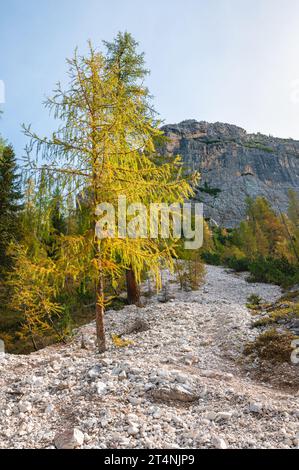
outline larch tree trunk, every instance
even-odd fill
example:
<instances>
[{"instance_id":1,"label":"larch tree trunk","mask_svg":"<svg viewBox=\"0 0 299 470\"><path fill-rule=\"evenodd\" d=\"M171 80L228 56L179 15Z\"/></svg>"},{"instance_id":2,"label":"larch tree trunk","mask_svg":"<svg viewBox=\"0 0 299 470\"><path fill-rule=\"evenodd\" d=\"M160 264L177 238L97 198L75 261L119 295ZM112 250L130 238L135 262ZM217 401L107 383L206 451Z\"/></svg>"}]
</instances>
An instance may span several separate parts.
<instances>
[{"instance_id":1,"label":"larch tree trunk","mask_svg":"<svg viewBox=\"0 0 299 470\"><path fill-rule=\"evenodd\" d=\"M129 305L140 305L140 289L138 284L136 281L135 273L134 273L133 269L130 269L126 271L127 296L127 300Z\"/></svg>"},{"instance_id":2,"label":"larch tree trunk","mask_svg":"<svg viewBox=\"0 0 299 470\"><path fill-rule=\"evenodd\" d=\"M96 292L97 296L96 309L96 325L97 341L98 349L99 353L104 353L106 350L106 340L105 335L104 316L105 312L104 301L104 293L103 276L100 270Z\"/></svg>"}]
</instances>

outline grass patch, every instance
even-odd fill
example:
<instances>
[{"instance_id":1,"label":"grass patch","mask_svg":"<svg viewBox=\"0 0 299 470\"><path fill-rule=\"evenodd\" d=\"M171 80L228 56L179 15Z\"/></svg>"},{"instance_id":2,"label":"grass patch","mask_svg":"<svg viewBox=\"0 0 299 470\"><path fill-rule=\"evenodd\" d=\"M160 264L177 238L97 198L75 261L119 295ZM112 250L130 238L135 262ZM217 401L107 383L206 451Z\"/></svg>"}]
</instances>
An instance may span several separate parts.
<instances>
[{"instance_id":1,"label":"grass patch","mask_svg":"<svg viewBox=\"0 0 299 470\"><path fill-rule=\"evenodd\" d=\"M293 350L291 344L296 337L289 332L280 333L274 328L259 335L257 339L253 342L247 344L244 350L244 354L248 356L253 355L258 358L263 360L274 361L280 363L290 362L291 356Z\"/></svg>"},{"instance_id":2,"label":"grass patch","mask_svg":"<svg viewBox=\"0 0 299 470\"><path fill-rule=\"evenodd\" d=\"M270 147L263 144L264 143L259 142L255 141L257 142L248 143L244 143L243 146L250 149L257 149L267 153L274 153L274 149Z\"/></svg>"}]
</instances>

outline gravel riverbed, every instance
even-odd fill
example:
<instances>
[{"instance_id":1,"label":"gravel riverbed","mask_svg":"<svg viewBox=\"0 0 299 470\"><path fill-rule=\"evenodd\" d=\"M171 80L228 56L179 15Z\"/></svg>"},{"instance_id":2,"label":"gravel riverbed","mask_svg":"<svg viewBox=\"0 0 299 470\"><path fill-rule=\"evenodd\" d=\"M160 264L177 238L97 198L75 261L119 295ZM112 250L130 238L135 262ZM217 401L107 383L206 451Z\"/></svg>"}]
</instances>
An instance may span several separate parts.
<instances>
[{"instance_id":1,"label":"gravel riverbed","mask_svg":"<svg viewBox=\"0 0 299 470\"><path fill-rule=\"evenodd\" d=\"M4 355L0 359L0 448L110 448L166 448L170 449L187 448L299 448L299 391L293 393L253 380L240 364L244 344L257 334L251 328L251 315L245 306L248 296L254 293L272 302L282 294L277 286L246 283L244 276L227 272L224 268L208 266L205 285L197 292L181 292L173 281L169 284L172 301L160 303L157 296L152 297L142 309L130 305L119 311L109 311L106 316L107 333L128 333L124 337L134 343L126 348L116 348L109 339L107 352L103 355L97 354L95 343L95 324L89 324L79 330L71 344L53 346L27 356ZM82 350L82 336L86 348Z\"/></svg>"}]
</instances>

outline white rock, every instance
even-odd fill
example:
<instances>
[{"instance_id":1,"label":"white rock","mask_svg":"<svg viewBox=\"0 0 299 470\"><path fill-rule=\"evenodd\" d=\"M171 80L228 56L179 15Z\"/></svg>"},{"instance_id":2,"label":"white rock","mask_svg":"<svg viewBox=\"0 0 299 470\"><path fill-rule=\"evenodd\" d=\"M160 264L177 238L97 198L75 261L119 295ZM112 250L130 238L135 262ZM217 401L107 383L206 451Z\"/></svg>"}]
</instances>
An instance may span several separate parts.
<instances>
[{"instance_id":1,"label":"white rock","mask_svg":"<svg viewBox=\"0 0 299 470\"><path fill-rule=\"evenodd\" d=\"M134 406L136 406L140 404L141 404L142 400L141 398L133 397L129 397L128 399L130 403Z\"/></svg>"},{"instance_id":2,"label":"white rock","mask_svg":"<svg viewBox=\"0 0 299 470\"><path fill-rule=\"evenodd\" d=\"M115 367L112 371L112 375L114 376L117 376L121 373L123 369L120 367L119 366Z\"/></svg>"},{"instance_id":3,"label":"white rock","mask_svg":"<svg viewBox=\"0 0 299 470\"><path fill-rule=\"evenodd\" d=\"M188 390L190 389L181 385L176 385L174 386L170 386L156 387L152 392L152 396L157 399L165 401L171 401L192 402L198 400L199 396L197 392Z\"/></svg>"},{"instance_id":4,"label":"white rock","mask_svg":"<svg viewBox=\"0 0 299 470\"><path fill-rule=\"evenodd\" d=\"M155 444L154 443L151 439L145 438L144 440L145 448L152 449L154 449L155 448Z\"/></svg>"},{"instance_id":5,"label":"white rock","mask_svg":"<svg viewBox=\"0 0 299 470\"><path fill-rule=\"evenodd\" d=\"M127 420L128 424L137 423L138 423L139 419L137 415L133 413L129 413L127 416Z\"/></svg>"},{"instance_id":6,"label":"white rock","mask_svg":"<svg viewBox=\"0 0 299 470\"><path fill-rule=\"evenodd\" d=\"M50 404L46 407L45 412L47 414L52 414L55 410L55 408L53 404Z\"/></svg>"},{"instance_id":7,"label":"white rock","mask_svg":"<svg viewBox=\"0 0 299 470\"><path fill-rule=\"evenodd\" d=\"M89 370L88 375L89 378L93 379L99 377L101 374L101 367L99 366L94 366L93 368Z\"/></svg>"},{"instance_id":8,"label":"white rock","mask_svg":"<svg viewBox=\"0 0 299 470\"><path fill-rule=\"evenodd\" d=\"M133 424L129 426L128 430L128 434L132 436L136 436L139 432L139 427L136 425Z\"/></svg>"},{"instance_id":9,"label":"white rock","mask_svg":"<svg viewBox=\"0 0 299 470\"><path fill-rule=\"evenodd\" d=\"M154 419L160 419L162 417L162 413L161 409L157 409L153 414L154 415L152 415Z\"/></svg>"},{"instance_id":10,"label":"white rock","mask_svg":"<svg viewBox=\"0 0 299 470\"><path fill-rule=\"evenodd\" d=\"M144 385L144 389L146 392L154 388L154 385L151 383L147 383Z\"/></svg>"},{"instance_id":11,"label":"white rock","mask_svg":"<svg viewBox=\"0 0 299 470\"><path fill-rule=\"evenodd\" d=\"M55 437L54 442L56 449L74 449L83 445L84 441L84 434L77 428L72 428L62 432L58 432Z\"/></svg>"},{"instance_id":12,"label":"white rock","mask_svg":"<svg viewBox=\"0 0 299 470\"><path fill-rule=\"evenodd\" d=\"M30 413L32 410L32 404L29 402L20 402L18 406L20 412L23 413Z\"/></svg>"},{"instance_id":13,"label":"white rock","mask_svg":"<svg viewBox=\"0 0 299 470\"><path fill-rule=\"evenodd\" d=\"M113 432L111 435L111 440L115 442L119 442L122 438L122 434L118 432Z\"/></svg>"},{"instance_id":14,"label":"white rock","mask_svg":"<svg viewBox=\"0 0 299 470\"><path fill-rule=\"evenodd\" d=\"M210 420L204 418L204 419L201 420L201 423L205 425L209 425L210 424Z\"/></svg>"},{"instance_id":15,"label":"white rock","mask_svg":"<svg viewBox=\"0 0 299 470\"><path fill-rule=\"evenodd\" d=\"M204 414L204 418L210 421L212 421L216 420L217 416L217 413L213 411L209 411Z\"/></svg>"},{"instance_id":16,"label":"white rock","mask_svg":"<svg viewBox=\"0 0 299 470\"><path fill-rule=\"evenodd\" d=\"M178 374L175 376L175 380L179 383L184 384L188 382L188 376L187 376L183 374Z\"/></svg>"},{"instance_id":17,"label":"white rock","mask_svg":"<svg viewBox=\"0 0 299 470\"><path fill-rule=\"evenodd\" d=\"M163 369L161 370L156 372L156 375L160 377L160 378L164 378L165 379L169 378L170 374L171 373L167 370L163 370Z\"/></svg>"},{"instance_id":18,"label":"white rock","mask_svg":"<svg viewBox=\"0 0 299 470\"><path fill-rule=\"evenodd\" d=\"M224 439L221 438L217 436L213 436L212 441L212 445L217 449L226 449L228 448L227 444Z\"/></svg>"},{"instance_id":19,"label":"white rock","mask_svg":"<svg viewBox=\"0 0 299 470\"><path fill-rule=\"evenodd\" d=\"M120 381L128 379L127 378L127 376L126 371L123 370L118 376L118 378Z\"/></svg>"},{"instance_id":20,"label":"white rock","mask_svg":"<svg viewBox=\"0 0 299 470\"><path fill-rule=\"evenodd\" d=\"M199 393L199 398L204 399L207 397L208 393L208 388L205 384L200 390Z\"/></svg>"},{"instance_id":21,"label":"white rock","mask_svg":"<svg viewBox=\"0 0 299 470\"><path fill-rule=\"evenodd\" d=\"M105 395L107 391L107 387L106 383L102 382L100 382L100 381L96 383L96 390L98 395L101 396Z\"/></svg>"},{"instance_id":22,"label":"white rock","mask_svg":"<svg viewBox=\"0 0 299 470\"><path fill-rule=\"evenodd\" d=\"M41 387L44 383L44 379L41 377L39 377L33 376L31 380L30 381L31 384L36 387Z\"/></svg>"},{"instance_id":23,"label":"white rock","mask_svg":"<svg viewBox=\"0 0 299 470\"><path fill-rule=\"evenodd\" d=\"M229 421L232 417L233 413L231 412L221 412L217 413L216 417L216 421Z\"/></svg>"},{"instance_id":24,"label":"white rock","mask_svg":"<svg viewBox=\"0 0 299 470\"><path fill-rule=\"evenodd\" d=\"M264 406L260 403L257 403L254 402L250 403L249 407L249 411L252 413L254 413L258 414L262 413L263 407Z\"/></svg>"}]
</instances>

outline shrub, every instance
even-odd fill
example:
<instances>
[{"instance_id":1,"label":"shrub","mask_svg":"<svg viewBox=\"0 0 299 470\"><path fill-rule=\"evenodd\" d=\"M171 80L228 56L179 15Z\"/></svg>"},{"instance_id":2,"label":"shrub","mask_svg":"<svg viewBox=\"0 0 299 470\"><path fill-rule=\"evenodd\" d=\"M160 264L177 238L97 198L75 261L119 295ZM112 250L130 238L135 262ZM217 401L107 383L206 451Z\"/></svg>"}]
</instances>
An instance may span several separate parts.
<instances>
[{"instance_id":1,"label":"shrub","mask_svg":"<svg viewBox=\"0 0 299 470\"><path fill-rule=\"evenodd\" d=\"M221 256L220 253L212 252L204 252L201 257L204 262L210 265L219 266L222 264Z\"/></svg>"},{"instance_id":2,"label":"shrub","mask_svg":"<svg viewBox=\"0 0 299 470\"><path fill-rule=\"evenodd\" d=\"M233 257L226 258L224 261L227 266L237 272L243 272L248 271L248 260L245 258L239 258L235 256L231 256Z\"/></svg>"},{"instance_id":3,"label":"shrub","mask_svg":"<svg viewBox=\"0 0 299 470\"><path fill-rule=\"evenodd\" d=\"M253 294L249 296L247 300L247 308L251 309L252 310L257 310L261 307L261 303L262 301L261 297L255 294Z\"/></svg>"},{"instance_id":4,"label":"shrub","mask_svg":"<svg viewBox=\"0 0 299 470\"><path fill-rule=\"evenodd\" d=\"M274 361L280 363L290 362L291 356L293 350L291 344L295 337L290 332L279 333L276 329L272 329L265 332L258 336L254 342L247 344L244 350L244 355L254 355L263 360Z\"/></svg>"},{"instance_id":5,"label":"shrub","mask_svg":"<svg viewBox=\"0 0 299 470\"><path fill-rule=\"evenodd\" d=\"M175 260L175 270L177 281L179 282L181 289L187 291L191 289L195 291L199 289L203 282L205 274L205 268L201 260L194 257L194 259L186 260Z\"/></svg>"},{"instance_id":6,"label":"shrub","mask_svg":"<svg viewBox=\"0 0 299 470\"><path fill-rule=\"evenodd\" d=\"M264 258L260 257L260 258L250 262L248 266L248 271L249 269L251 275L248 279L249 282L261 282L277 284L283 287L287 287L292 285L296 282L295 280L298 275L298 268L290 263L286 258L277 259L271 258Z\"/></svg>"}]
</instances>

